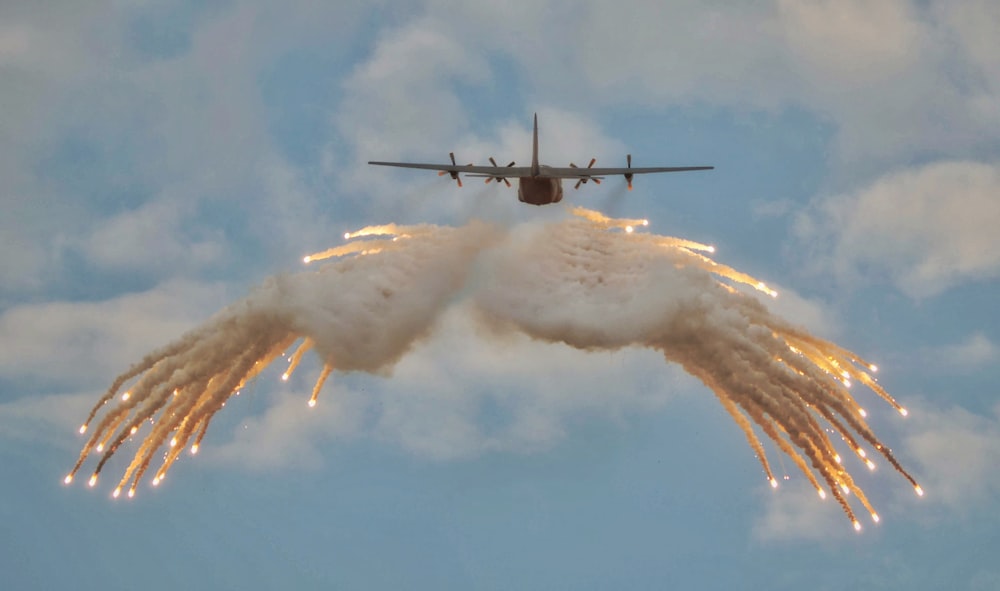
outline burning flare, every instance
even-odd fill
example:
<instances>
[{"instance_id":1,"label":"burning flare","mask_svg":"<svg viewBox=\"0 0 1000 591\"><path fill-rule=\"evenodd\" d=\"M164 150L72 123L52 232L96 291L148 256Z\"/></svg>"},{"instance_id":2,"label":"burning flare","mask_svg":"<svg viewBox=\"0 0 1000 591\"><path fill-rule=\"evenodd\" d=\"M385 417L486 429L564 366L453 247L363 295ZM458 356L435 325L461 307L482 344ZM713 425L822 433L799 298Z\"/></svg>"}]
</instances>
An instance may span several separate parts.
<instances>
[{"instance_id":1,"label":"burning flare","mask_svg":"<svg viewBox=\"0 0 1000 591\"><path fill-rule=\"evenodd\" d=\"M865 423L867 414L847 389L852 381L863 384L904 416L907 412L872 378L875 366L849 351L782 321L739 286L778 296L767 284L704 256L715 248L687 240L642 232L649 221L610 218L578 207L569 219L547 224L527 224L505 230L476 221L461 227L380 225L345 234L346 244L304 258L307 263L336 258L314 270L271 278L245 298L169 345L150 354L117 378L78 430L89 436L65 482L69 484L91 454L99 458L89 482L92 487L106 462L148 421L132 460L114 490L131 496L159 453L164 461L153 473L152 484L158 484L185 448L196 454L215 413L251 379L297 343L281 379L291 376L307 350L315 350L324 364L307 405L314 406L322 386L334 370L375 372L391 367L420 339L429 336L440 313L460 301L470 302L478 320L496 330L518 330L534 338L587 350L611 350L638 345L654 348L708 385L745 435L771 486L777 487L759 432L790 457L823 498L831 493L856 528L861 527L847 498L851 493L877 522L879 517L842 462L830 435L841 438L870 470L875 466L862 444L867 444L909 482L919 496L924 492Z\"/></svg>"}]
</instances>

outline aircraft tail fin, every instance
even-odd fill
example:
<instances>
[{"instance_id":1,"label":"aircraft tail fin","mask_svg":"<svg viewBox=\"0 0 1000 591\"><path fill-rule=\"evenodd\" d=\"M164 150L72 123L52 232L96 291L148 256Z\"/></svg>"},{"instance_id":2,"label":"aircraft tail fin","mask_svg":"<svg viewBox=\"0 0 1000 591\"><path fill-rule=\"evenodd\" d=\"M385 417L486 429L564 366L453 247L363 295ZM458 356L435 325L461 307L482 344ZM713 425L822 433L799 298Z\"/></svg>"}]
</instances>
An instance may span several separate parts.
<instances>
[{"instance_id":1,"label":"aircraft tail fin","mask_svg":"<svg viewBox=\"0 0 1000 591\"><path fill-rule=\"evenodd\" d=\"M538 176L540 173L540 169L538 151L538 132L537 113L535 113L534 118L533 145L531 172L532 176Z\"/></svg>"}]
</instances>

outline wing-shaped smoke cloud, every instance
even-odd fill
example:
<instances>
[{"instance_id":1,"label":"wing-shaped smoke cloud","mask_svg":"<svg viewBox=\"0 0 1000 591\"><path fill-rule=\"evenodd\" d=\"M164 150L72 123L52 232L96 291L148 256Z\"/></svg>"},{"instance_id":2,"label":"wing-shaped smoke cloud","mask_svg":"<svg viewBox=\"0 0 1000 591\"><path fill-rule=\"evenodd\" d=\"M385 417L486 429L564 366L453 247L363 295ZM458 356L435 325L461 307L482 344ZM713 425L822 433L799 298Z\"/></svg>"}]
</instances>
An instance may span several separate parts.
<instances>
[{"instance_id":1,"label":"wing-shaped smoke cloud","mask_svg":"<svg viewBox=\"0 0 1000 591\"><path fill-rule=\"evenodd\" d=\"M875 368L852 353L786 323L737 288L740 283L776 296L765 284L705 256L712 247L681 239L635 231L647 221L613 219L579 208L568 220L503 229L476 222L457 228L430 226L373 226L348 235L344 245L305 258L307 263L336 258L315 271L275 277L179 341L151 354L117 378L80 427L83 434L105 405L114 401L102 415L66 480L70 482L90 454L102 456L90 481L93 486L105 462L148 420L151 424L114 494L128 484L130 497L159 449L167 447L165 460L152 479L156 485L185 446L195 453L213 415L250 379L301 339L289 362L286 378L309 348L316 350L325 365L309 403L313 406L324 381L332 370L375 372L388 370L419 340L430 335L440 314L456 303L468 304L482 324L496 331L516 330L546 342L561 342L583 350L613 350L634 345L653 348L704 382L715 394L746 435L772 485L776 484L754 425L793 459L822 497L832 493L857 528L861 527L845 497L852 492L877 522L878 516L846 469L828 433L837 435L872 469L861 439L887 460L921 493L921 489L865 424L866 413L848 392L852 380L862 382L903 414L907 413L870 376ZM135 382L120 396L118 392L128 382Z\"/></svg>"}]
</instances>

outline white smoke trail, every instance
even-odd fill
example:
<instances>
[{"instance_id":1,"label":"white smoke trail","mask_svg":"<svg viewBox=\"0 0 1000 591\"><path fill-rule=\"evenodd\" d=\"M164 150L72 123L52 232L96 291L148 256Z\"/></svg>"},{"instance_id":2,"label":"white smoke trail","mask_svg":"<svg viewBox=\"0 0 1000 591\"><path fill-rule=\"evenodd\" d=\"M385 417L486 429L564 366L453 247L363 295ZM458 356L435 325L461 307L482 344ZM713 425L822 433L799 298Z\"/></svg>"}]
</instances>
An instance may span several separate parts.
<instances>
[{"instance_id":1,"label":"white smoke trail","mask_svg":"<svg viewBox=\"0 0 1000 591\"><path fill-rule=\"evenodd\" d=\"M344 236L352 242L306 258L307 262L338 257L314 271L272 278L246 298L166 348L147 357L116 380L80 429L83 434L105 404L111 403L85 445L67 483L92 453L101 456L90 483L119 446L147 420L153 423L114 493L129 485L130 496L160 448L168 449L152 481L158 484L185 445L195 452L212 417L242 385L301 338L284 377L293 371L304 351L313 347L325 365L309 402L311 406L331 371L387 372L418 340L429 335L442 312L458 302L469 303L481 322L495 330L517 330L542 341L561 342L582 350L614 350L637 345L655 349L709 386L743 431L772 485L776 485L758 433L758 428L803 471L821 496L831 493L854 524L860 527L846 496L852 492L877 522L878 516L843 464L828 434L841 437L870 468L874 466L861 444L866 443L923 493L866 424L864 412L847 390L851 380L863 383L905 415L905 411L870 377L875 368L850 352L793 327L768 312L762 304L733 287L740 283L776 296L764 283L699 254L714 251L710 246L636 231L646 220L616 220L579 208L572 218L548 224L525 224L506 231L477 222L458 227L376 225ZM126 394L115 397L122 386L134 379Z\"/></svg>"}]
</instances>

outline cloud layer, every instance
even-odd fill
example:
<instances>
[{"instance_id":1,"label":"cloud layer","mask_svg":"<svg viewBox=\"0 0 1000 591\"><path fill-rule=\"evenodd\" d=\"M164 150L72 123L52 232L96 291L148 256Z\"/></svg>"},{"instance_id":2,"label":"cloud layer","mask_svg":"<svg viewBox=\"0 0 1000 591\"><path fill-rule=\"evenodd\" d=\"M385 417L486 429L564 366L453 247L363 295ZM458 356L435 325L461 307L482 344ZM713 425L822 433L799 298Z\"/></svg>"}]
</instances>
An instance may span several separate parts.
<instances>
[{"instance_id":1,"label":"cloud layer","mask_svg":"<svg viewBox=\"0 0 1000 591\"><path fill-rule=\"evenodd\" d=\"M911 297L933 296L966 281L991 279L1000 276L1000 238L995 230L1000 224L1000 166L965 161L937 163L887 174L870 185L855 192L822 199L812 211L799 215L794 231L818 269L831 272L843 280L854 281L861 277L869 281L887 277Z\"/></svg>"}]
</instances>

